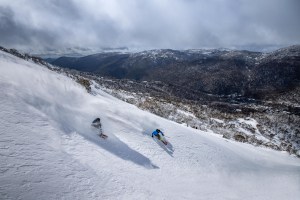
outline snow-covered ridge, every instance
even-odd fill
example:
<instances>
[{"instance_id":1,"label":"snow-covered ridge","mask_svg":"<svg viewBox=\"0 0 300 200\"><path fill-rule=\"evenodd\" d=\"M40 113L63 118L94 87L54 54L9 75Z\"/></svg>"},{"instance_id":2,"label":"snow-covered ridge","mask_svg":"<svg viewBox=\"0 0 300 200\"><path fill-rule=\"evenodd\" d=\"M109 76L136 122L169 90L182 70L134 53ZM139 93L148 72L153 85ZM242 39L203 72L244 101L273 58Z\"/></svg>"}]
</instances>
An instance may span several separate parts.
<instances>
[{"instance_id":1,"label":"snow-covered ridge","mask_svg":"<svg viewBox=\"0 0 300 200\"><path fill-rule=\"evenodd\" d=\"M265 54L258 52L222 49L186 50L158 49L132 53L130 52L122 54L116 53L102 53L78 58L70 57L62 57L55 60L51 59L46 60L58 66L96 74L97 75L107 77L113 77L119 79L127 79L153 81L161 81L165 83L178 86L178 93L185 94L181 98L197 100L203 97L199 93L230 96L238 95L243 98L262 99L273 94L279 94L283 91L287 92L295 87L299 87L299 74L298 65L300 52L298 48L291 47L279 50L277 54L273 52ZM197 91L194 95L192 91ZM287 57L284 55L293 55ZM189 90L189 94L185 95Z\"/></svg>"},{"instance_id":2,"label":"snow-covered ridge","mask_svg":"<svg viewBox=\"0 0 300 200\"><path fill-rule=\"evenodd\" d=\"M22 60L6 53L0 51L0 119L0 199L254 199L284 199L293 200L299 196L300 161L296 158L283 153L225 140L208 133L191 129L138 109L109 95L101 90L95 82L92 87L92 95L86 92L85 88L70 78L29 61ZM90 126L91 121L99 115L102 120L104 132L110 137L106 140L101 140ZM161 128L172 146L166 148L151 138L151 131L156 128Z\"/></svg>"}]
</instances>

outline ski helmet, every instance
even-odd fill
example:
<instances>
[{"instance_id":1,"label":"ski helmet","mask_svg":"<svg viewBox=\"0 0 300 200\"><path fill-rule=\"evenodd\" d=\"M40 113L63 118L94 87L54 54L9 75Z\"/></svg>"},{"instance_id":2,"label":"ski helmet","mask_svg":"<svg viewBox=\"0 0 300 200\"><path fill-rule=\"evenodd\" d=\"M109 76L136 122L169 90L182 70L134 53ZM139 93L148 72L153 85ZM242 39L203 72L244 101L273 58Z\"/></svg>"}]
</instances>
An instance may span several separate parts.
<instances>
[{"instance_id":1,"label":"ski helmet","mask_svg":"<svg viewBox=\"0 0 300 200\"><path fill-rule=\"evenodd\" d=\"M100 122L100 118L96 118L92 123L99 123Z\"/></svg>"}]
</instances>

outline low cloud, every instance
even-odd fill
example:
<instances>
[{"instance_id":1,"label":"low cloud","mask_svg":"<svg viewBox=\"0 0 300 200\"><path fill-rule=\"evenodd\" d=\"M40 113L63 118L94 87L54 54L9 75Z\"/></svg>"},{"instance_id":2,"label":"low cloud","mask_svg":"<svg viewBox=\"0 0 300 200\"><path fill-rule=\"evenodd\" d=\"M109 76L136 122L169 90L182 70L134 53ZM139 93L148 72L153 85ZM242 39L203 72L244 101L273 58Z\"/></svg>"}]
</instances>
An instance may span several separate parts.
<instances>
[{"instance_id":1,"label":"low cloud","mask_svg":"<svg viewBox=\"0 0 300 200\"><path fill-rule=\"evenodd\" d=\"M74 47L100 48L107 47L124 47L145 49L152 48L172 48L179 49L213 47L244 47L300 44L300 2L296 0L267 0L263 1L257 0L209 0L150 0L146 1L132 0L109 0L88 0L84 1L76 0L47 0L43 1L35 0L1 0L0 5L0 45L16 48L41 50Z\"/></svg>"}]
</instances>

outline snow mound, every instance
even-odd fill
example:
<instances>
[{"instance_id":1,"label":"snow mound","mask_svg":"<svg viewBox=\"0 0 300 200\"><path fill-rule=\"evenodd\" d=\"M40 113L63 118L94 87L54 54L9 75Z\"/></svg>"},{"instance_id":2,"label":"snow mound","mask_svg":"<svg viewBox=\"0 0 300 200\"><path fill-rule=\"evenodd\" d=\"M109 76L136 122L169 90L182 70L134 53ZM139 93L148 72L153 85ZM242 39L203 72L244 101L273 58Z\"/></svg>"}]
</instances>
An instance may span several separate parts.
<instances>
[{"instance_id":1,"label":"snow mound","mask_svg":"<svg viewBox=\"0 0 300 200\"><path fill-rule=\"evenodd\" d=\"M0 199L264 199L297 199L300 195L300 160L285 153L270 150L225 140L212 134L185 127L138 109L134 106L121 101L105 93L95 83L92 88L93 95L87 93L83 87L71 79L67 77L30 62L15 57L6 53L0 52L0 115L1 119L0 136ZM90 123L97 117L101 117L104 133L108 135L108 140L103 140L97 136L97 131L91 128ZM165 146L151 138L151 132L156 128L162 129L171 145Z\"/></svg>"}]
</instances>

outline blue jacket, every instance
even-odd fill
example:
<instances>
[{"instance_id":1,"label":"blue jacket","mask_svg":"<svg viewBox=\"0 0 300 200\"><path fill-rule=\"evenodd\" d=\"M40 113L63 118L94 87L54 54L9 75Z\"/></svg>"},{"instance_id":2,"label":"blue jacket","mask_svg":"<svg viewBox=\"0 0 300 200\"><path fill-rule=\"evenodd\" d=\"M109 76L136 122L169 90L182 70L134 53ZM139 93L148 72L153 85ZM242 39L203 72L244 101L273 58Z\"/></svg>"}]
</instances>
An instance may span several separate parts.
<instances>
[{"instance_id":1,"label":"blue jacket","mask_svg":"<svg viewBox=\"0 0 300 200\"><path fill-rule=\"evenodd\" d=\"M159 133L159 132L157 132L156 130L152 132L152 138L154 134L156 137ZM161 130L160 132L164 137L164 135L162 131Z\"/></svg>"}]
</instances>

